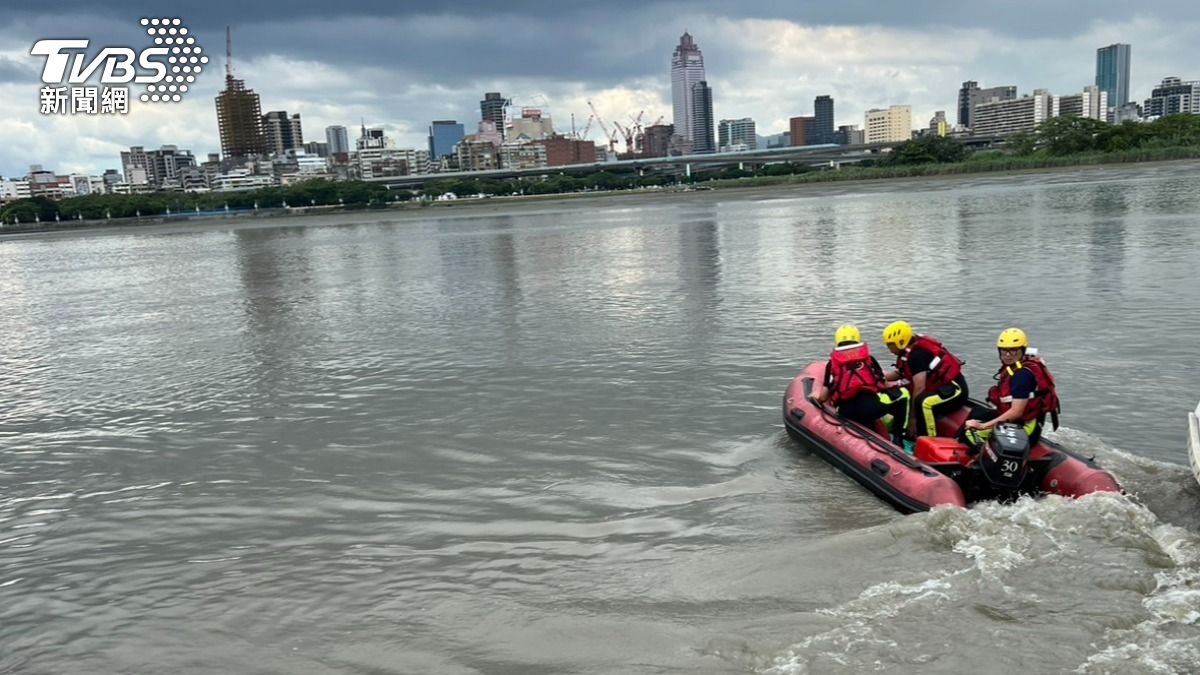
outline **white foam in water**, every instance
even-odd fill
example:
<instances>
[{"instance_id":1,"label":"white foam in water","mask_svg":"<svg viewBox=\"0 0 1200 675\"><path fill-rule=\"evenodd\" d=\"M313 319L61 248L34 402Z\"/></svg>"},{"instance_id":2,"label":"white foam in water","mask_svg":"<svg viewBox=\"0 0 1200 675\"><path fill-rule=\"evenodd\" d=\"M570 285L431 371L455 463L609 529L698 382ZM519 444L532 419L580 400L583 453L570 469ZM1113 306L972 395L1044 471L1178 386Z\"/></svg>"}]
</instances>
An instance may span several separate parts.
<instances>
[{"instance_id":1,"label":"white foam in water","mask_svg":"<svg viewBox=\"0 0 1200 675\"><path fill-rule=\"evenodd\" d=\"M806 661L810 649L818 642L827 642L848 654L852 647L867 644L889 648L899 648L894 640L875 637L873 627L878 622L894 617L905 608L918 603L929 602L936 604L949 599L950 583L943 578L934 578L911 584L888 581L868 587L855 599L835 608L818 610L819 613L842 619L843 623L832 630L810 636L792 647L786 655L776 656L773 666L762 672L769 675L797 675L808 670ZM848 662L836 652L824 651L827 657L844 665Z\"/></svg>"},{"instance_id":2,"label":"white foam in water","mask_svg":"<svg viewBox=\"0 0 1200 675\"><path fill-rule=\"evenodd\" d=\"M1161 550L1169 556L1175 567L1155 574L1156 588L1142 601L1149 618L1130 629L1110 631L1113 645L1090 657L1075 671L1079 673L1115 673L1138 672L1169 673L1195 673L1200 666L1200 632L1193 629L1180 632L1179 627L1193 627L1200 623L1200 542L1195 535L1173 525L1157 525L1152 533Z\"/></svg>"},{"instance_id":3,"label":"white foam in water","mask_svg":"<svg viewBox=\"0 0 1200 675\"><path fill-rule=\"evenodd\" d=\"M1024 571L1044 566L1074 568L1093 545L1128 551L1143 551L1165 568L1153 573L1155 587L1141 601L1147 618L1132 627L1106 629L1093 645L1097 652L1076 669L1081 673L1195 673L1200 662L1200 537L1184 528L1162 523L1151 510L1122 494L1100 493L1077 499L1054 497L1022 499L1013 504L983 503L969 509L940 507L927 514L909 517L893 527L908 533L924 532L938 548L956 553L972 562L967 568L946 571L933 578L907 583L888 581L871 586L849 601L816 612L835 619L835 626L793 644L764 671L773 675L793 675L821 670L821 660L871 671L871 662L854 662L854 655L887 654L892 635L880 628L894 625L908 609L919 615L964 606L980 579L1024 606L1035 607L1046 601L1017 583Z\"/></svg>"}]
</instances>

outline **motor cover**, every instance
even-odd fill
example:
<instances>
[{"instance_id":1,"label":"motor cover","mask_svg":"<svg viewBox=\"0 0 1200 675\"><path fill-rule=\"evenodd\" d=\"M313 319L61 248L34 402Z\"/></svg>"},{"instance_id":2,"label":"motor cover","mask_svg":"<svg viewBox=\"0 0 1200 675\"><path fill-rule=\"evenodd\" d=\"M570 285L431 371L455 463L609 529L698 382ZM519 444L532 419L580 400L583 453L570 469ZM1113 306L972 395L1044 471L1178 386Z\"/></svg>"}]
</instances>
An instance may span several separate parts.
<instances>
[{"instance_id":1,"label":"motor cover","mask_svg":"<svg viewBox=\"0 0 1200 675\"><path fill-rule=\"evenodd\" d=\"M994 487L1009 490L1016 490L1021 486L1029 470L1030 445L1028 435L1022 427L1014 424L1004 423L995 427L980 455L979 462L984 475Z\"/></svg>"}]
</instances>

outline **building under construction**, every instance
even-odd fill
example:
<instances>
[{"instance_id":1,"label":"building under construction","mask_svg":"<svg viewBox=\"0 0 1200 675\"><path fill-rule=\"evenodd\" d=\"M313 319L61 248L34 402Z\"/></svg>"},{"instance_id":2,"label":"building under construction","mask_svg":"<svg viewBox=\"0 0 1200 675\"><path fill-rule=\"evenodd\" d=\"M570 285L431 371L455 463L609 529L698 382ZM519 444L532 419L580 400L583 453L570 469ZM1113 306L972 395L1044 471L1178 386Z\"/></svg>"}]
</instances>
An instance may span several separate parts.
<instances>
[{"instance_id":1,"label":"building under construction","mask_svg":"<svg viewBox=\"0 0 1200 675\"><path fill-rule=\"evenodd\" d=\"M261 108L259 96L252 90L245 87L244 81L234 78L232 66L231 33L227 27L226 82L225 88L215 99L222 154L225 160L262 155L266 153L266 139L263 129Z\"/></svg>"}]
</instances>

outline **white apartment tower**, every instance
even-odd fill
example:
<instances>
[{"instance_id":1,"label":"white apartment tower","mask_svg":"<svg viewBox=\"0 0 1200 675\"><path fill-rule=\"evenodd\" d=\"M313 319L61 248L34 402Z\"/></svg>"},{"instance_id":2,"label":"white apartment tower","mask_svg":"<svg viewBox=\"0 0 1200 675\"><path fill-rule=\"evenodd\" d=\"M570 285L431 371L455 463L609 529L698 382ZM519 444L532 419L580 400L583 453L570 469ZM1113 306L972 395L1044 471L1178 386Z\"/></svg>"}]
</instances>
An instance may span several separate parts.
<instances>
[{"instance_id":1,"label":"white apartment tower","mask_svg":"<svg viewBox=\"0 0 1200 675\"><path fill-rule=\"evenodd\" d=\"M975 136L986 136L991 135L1006 136L1025 131L1034 131L1039 124L1046 119L1058 115L1059 101L1044 89L1035 89L1033 94L1014 100L979 103L972 117L972 130Z\"/></svg>"},{"instance_id":2,"label":"white apartment tower","mask_svg":"<svg viewBox=\"0 0 1200 675\"><path fill-rule=\"evenodd\" d=\"M912 116L911 105L893 105L886 109L874 109L866 111L864 119L865 144L910 141L912 137Z\"/></svg>"},{"instance_id":3,"label":"white apartment tower","mask_svg":"<svg viewBox=\"0 0 1200 675\"><path fill-rule=\"evenodd\" d=\"M706 80L702 53L695 43L691 35L685 31L674 51L671 66L674 133L691 141L695 141L692 124L695 111L693 96L693 88L696 83Z\"/></svg>"}]
</instances>

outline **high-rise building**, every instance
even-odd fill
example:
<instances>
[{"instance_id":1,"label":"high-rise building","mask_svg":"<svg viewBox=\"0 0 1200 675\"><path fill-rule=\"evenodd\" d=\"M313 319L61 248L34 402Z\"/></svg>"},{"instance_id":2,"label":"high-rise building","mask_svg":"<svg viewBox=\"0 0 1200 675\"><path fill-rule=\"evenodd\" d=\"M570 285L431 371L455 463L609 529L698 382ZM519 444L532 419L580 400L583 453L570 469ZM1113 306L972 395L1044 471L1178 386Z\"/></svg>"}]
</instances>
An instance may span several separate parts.
<instances>
[{"instance_id":1,"label":"high-rise building","mask_svg":"<svg viewBox=\"0 0 1200 675\"><path fill-rule=\"evenodd\" d=\"M981 103L989 102L1015 100L1017 97L1017 87L1014 85L1003 85L994 87L976 89L970 101L973 108Z\"/></svg>"},{"instance_id":2,"label":"high-rise building","mask_svg":"<svg viewBox=\"0 0 1200 675\"><path fill-rule=\"evenodd\" d=\"M1057 101L1053 104L1054 116L1070 117L1069 116L1090 118L1104 121L1108 116L1107 93L1095 86L1086 86L1081 93L1056 97Z\"/></svg>"},{"instance_id":3,"label":"high-rise building","mask_svg":"<svg viewBox=\"0 0 1200 675\"><path fill-rule=\"evenodd\" d=\"M972 113L974 118L972 130L975 135L991 135L1006 136L1025 131L1034 131L1039 123L1054 115L1054 98L1045 89L1036 89L1032 95L1012 100L997 100L978 104Z\"/></svg>"},{"instance_id":4,"label":"high-rise building","mask_svg":"<svg viewBox=\"0 0 1200 675\"><path fill-rule=\"evenodd\" d=\"M969 128L973 127L973 110L979 103L1013 100L1017 97L1017 88L1013 85L1008 85L985 88L980 88L976 81L965 81L959 91L958 104L958 125Z\"/></svg>"},{"instance_id":5,"label":"high-rise building","mask_svg":"<svg viewBox=\"0 0 1200 675\"><path fill-rule=\"evenodd\" d=\"M982 103L988 103L1017 100L1017 87L1014 85L1003 85L1001 86L977 89L972 94L970 105L973 111ZM974 112L972 112L972 122L974 122Z\"/></svg>"},{"instance_id":6,"label":"high-rise building","mask_svg":"<svg viewBox=\"0 0 1200 675\"><path fill-rule=\"evenodd\" d=\"M671 64L672 98L675 134L691 141L694 149L698 143L693 133L693 119L695 115L694 90L696 84L706 80L703 58L701 51L695 43L691 35L685 32L673 52ZM711 117L710 113L709 126L709 135L711 138Z\"/></svg>"},{"instance_id":7,"label":"high-rise building","mask_svg":"<svg viewBox=\"0 0 1200 675\"><path fill-rule=\"evenodd\" d=\"M288 150L292 150L303 147L303 136L300 115L296 114L289 116L287 111L272 111L265 114L262 119L262 124L267 153L273 155L282 155Z\"/></svg>"},{"instance_id":8,"label":"high-rise building","mask_svg":"<svg viewBox=\"0 0 1200 675\"><path fill-rule=\"evenodd\" d=\"M245 87L245 82L234 78L231 59L226 65L225 89L218 94L215 101L222 153L226 159L251 157L264 154L266 150L266 142L262 127L262 116L259 96L252 90ZM232 54L230 33L227 26L227 53Z\"/></svg>"},{"instance_id":9,"label":"high-rise building","mask_svg":"<svg viewBox=\"0 0 1200 675\"><path fill-rule=\"evenodd\" d=\"M1146 99L1143 112L1146 117L1154 118L1181 113L1188 113L1200 115L1200 81L1184 81L1177 77L1165 77L1159 85L1152 90L1151 97Z\"/></svg>"},{"instance_id":10,"label":"high-rise building","mask_svg":"<svg viewBox=\"0 0 1200 675\"><path fill-rule=\"evenodd\" d=\"M749 117L733 120L725 119L720 121L718 125L718 151L757 150L757 139L755 121Z\"/></svg>"},{"instance_id":11,"label":"high-rise building","mask_svg":"<svg viewBox=\"0 0 1200 675\"><path fill-rule=\"evenodd\" d=\"M528 142L534 140L541 140L555 136L552 120L548 115L543 116L543 110L536 108L521 108L520 116L511 119L504 135L505 139L520 142Z\"/></svg>"},{"instance_id":12,"label":"high-rise building","mask_svg":"<svg viewBox=\"0 0 1200 675\"><path fill-rule=\"evenodd\" d=\"M803 146L812 144L812 140L814 137L815 117L811 116L791 117L789 123L790 146Z\"/></svg>"},{"instance_id":13,"label":"high-rise building","mask_svg":"<svg viewBox=\"0 0 1200 675\"><path fill-rule=\"evenodd\" d=\"M500 168L499 151L498 146L490 140L480 140L477 135L471 135L466 137L455 146L456 163L461 170L472 171L492 170ZM481 123L493 124L489 121L481 121Z\"/></svg>"},{"instance_id":14,"label":"high-rise building","mask_svg":"<svg viewBox=\"0 0 1200 675\"><path fill-rule=\"evenodd\" d=\"M644 129L642 152L643 157L664 157L668 156L671 138L674 133L674 126L670 124L651 125Z\"/></svg>"},{"instance_id":15,"label":"high-rise building","mask_svg":"<svg viewBox=\"0 0 1200 675\"><path fill-rule=\"evenodd\" d=\"M345 126L338 125L326 126L325 132L329 155L345 154L350 152L351 148L348 141L348 134Z\"/></svg>"},{"instance_id":16,"label":"high-rise building","mask_svg":"<svg viewBox=\"0 0 1200 675\"><path fill-rule=\"evenodd\" d=\"M499 92L486 92L483 100L480 101L481 121L494 123L497 131L503 136L504 123L505 117L505 109L507 105L507 100L503 98Z\"/></svg>"},{"instance_id":17,"label":"high-rise building","mask_svg":"<svg viewBox=\"0 0 1200 675\"><path fill-rule=\"evenodd\" d=\"M435 161L454 154L454 145L463 139L465 135L464 125L454 120L434 120L429 128L429 151L431 159Z\"/></svg>"},{"instance_id":18,"label":"high-rise building","mask_svg":"<svg viewBox=\"0 0 1200 675\"><path fill-rule=\"evenodd\" d=\"M120 172L114 169L106 169L102 177L104 184L104 191L107 195L113 193L113 186L114 186L124 181Z\"/></svg>"},{"instance_id":19,"label":"high-rise building","mask_svg":"<svg viewBox=\"0 0 1200 675\"><path fill-rule=\"evenodd\" d=\"M361 127L360 137L356 141L356 150L360 150L372 148L390 148L394 147L394 142L386 136L384 129L381 127L366 128L364 123Z\"/></svg>"},{"instance_id":20,"label":"high-rise building","mask_svg":"<svg viewBox=\"0 0 1200 675\"><path fill-rule=\"evenodd\" d=\"M977 81L964 81L958 93L958 106L957 121L958 125L969 128L971 125L972 93L979 89Z\"/></svg>"},{"instance_id":21,"label":"high-rise building","mask_svg":"<svg viewBox=\"0 0 1200 675\"><path fill-rule=\"evenodd\" d=\"M181 187L179 179L185 169L196 166L195 158L190 150L182 150L174 145L164 145L156 150L145 150L143 146L134 146L120 153L121 161L126 183L132 186L143 186L150 189L177 188Z\"/></svg>"},{"instance_id":22,"label":"high-rise building","mask_svg":"<svg viewBox=\"0 0 1200 675\"><path fill-rule=\"evenodd\" d=\"M944 111L938 110L930 120L928 128L928 132L932 135L943 137L947 136L949 129L949 125Z\"/></svg>"},{"instance_id":23,"label":"high-rise building","mask_svg":"<svg viewBox=\"0 0 1200 675\"><path fill-rule=\"evenodd\" d=\"M830 95L820 95L814 99L814 125L809 131L810 137L809 144L830 144L834 142L834 101Z\"/></svg>"},{"instance_id":24,"label":"high-rise building","mask_svg":"<svg viewBox=\"0 0 1200 675\"><path fill-rule=\"evenodd\" d=\"M840 125L835 133L835 142L839 145L863 145L865 141L864 131L857 128L857 125Z\"/></svg>"},{"instance_id":25,"label":"high-rise building","mask_svg":"<svg viewBox=\"0 0 1200 675\"><path fill-rule=\"evenodd\" d=\"M700 154L712 153L716 151L713 110L712 90L703 79L692 86L692 100L693 112L691 120L691 129L693 149L693 153Z\"/></svg>"},{"instance_id":26,"label":"high-rise building","mask_svg":"<svg viewBox=\"0 0 1200 675\"><path fill-rule=\"evenodd\" d=\"M226 80L226 88L215 98L222 154L227 158L242 158L265 154L267 146L262 127L262 119L259 96L252 90L245 88L244 81L228 76Z\"/></svg>"},{"instance_id":27,"label":"high-rise building","mask_svg":"<svg viewBox=\"0 0 1200 675\"><path fill-rule=\"evenodd\" d=\"M788 147L790 144L790 131L768 135L760 139L759 147L769 149L773 148Z\"/></svg>"},{"instance_id":28,"label":"high-rise building","mask_svg":"<svg viewBox=\"0 0 1200 675\"><path fill-rule=\"evenodd\" d=\"M498 151L499 168L514 169L522 169L539 168L548 166L547 147L542 144L525 141L523 142L504 142Z\"/></svg>"},{"instance_id":29,"label":"high-rise building","mask_svg":"<svg viewBox=\"0 0 1200 675\"><path fill-rule=\"evenodd\" d=\"M865 143L869 144L876 143L899 142L911 140L912 136L912 124L911 105L893 105L886 109L873 109L866 112L864 118Z\"/></svg>"},{"instance_id":30,"label":"high-rise building","mask_svg":"<svg viewBox=\"0 0 1200 675\"><path fill-rule=\"evenodd\" d=\"M31 198L32 194L28 181L17 179L0 180L0 203L14 200Z\"/></svg>"},{"instance_id":31,"label":"high-rise building","mask_svg":"<svg viewBox=\"0 0 1200 675\"><path fill-rule=\"evenodd\" d=\"M1129 90L1131 45L1118 43L1097 49L1095 86L1107 93L1107 99L1109 107L1119 107L1125 105L1129 100Z\"/></svg>"},{"instance_id":32,"label":"high-rise building","mask_svg":"<svg viewBox=\"0 0 1200 675\"><path fill-rule=\"evenodd\" d=\"M528 144L532 146L541 146L545 148L545 165L550 166L559 166L575 164L595 163L597 161L596 146L593 142L557 136L557 137L534 141Z\"/></svg>"}]
</instances>

